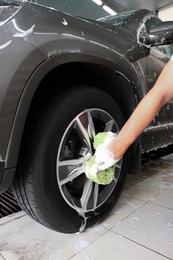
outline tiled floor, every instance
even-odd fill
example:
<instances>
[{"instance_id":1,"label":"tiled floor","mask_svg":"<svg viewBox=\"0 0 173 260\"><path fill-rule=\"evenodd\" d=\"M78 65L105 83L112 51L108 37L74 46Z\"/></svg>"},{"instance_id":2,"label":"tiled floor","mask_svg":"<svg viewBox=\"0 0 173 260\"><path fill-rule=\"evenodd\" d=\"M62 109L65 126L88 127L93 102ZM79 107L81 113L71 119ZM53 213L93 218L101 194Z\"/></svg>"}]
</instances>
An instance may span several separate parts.
<instances>
[{"instance_id":1,"label":"tiled floor","mask_svg":"<svg viewBox=\"0 0 173 260\"><path fill-rule=\"evenodd\" d=\"M173 154L161 159L145 163L142 167L142 172L137 175L129 175L124 191L118 203L108 218L101 224L80 234L63 234L54 232L47 229L34 221L22 212L0 219L0 260L65 260L69 259L74 260L136 260L140 259L145 260L160 260L173 259Z\"/></svg>"}]
</instances>

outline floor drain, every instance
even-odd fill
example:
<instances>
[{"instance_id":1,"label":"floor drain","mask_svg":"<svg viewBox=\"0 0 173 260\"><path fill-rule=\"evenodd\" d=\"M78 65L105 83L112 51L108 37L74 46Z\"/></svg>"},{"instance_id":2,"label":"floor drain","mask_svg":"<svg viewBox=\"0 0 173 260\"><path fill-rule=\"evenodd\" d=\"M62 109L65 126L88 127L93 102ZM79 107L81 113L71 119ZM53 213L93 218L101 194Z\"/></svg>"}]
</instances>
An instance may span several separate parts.
<instances>
[{"instance_id":1,"label":"floor drain","mask_svg":"<svg viewBox=\"0 0 173 260\"><path fill-rule=\"evenodd\" d=\"M7 191L1 194L0 195L0 218L4 217L17 212L21 211L21 209L13 195L12 191L13 190L9 189Z\"/></svg>"}]
</instances>

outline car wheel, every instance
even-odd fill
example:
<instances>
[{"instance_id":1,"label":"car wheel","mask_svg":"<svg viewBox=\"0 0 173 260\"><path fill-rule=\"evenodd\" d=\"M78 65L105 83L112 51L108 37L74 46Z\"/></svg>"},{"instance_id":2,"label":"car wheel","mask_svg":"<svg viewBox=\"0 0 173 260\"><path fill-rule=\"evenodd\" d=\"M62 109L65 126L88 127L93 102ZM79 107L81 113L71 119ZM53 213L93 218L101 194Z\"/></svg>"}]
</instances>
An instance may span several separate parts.
<instances>
[{"instance_id":1,"label":"car wheel","mask_svg":"<svg viewBox=\"0 0 173 260\"><path fill-rule=\"evenodd\" d=\"M96 88L90 87L76 87L59 96L58 94L50 100L36 120L29 120L32 122L28 124L21 150L16 174L13 184L14 193L21 207L32 217L40 223L51 229L65 233L74 233L79 232L102 221L108 214L115 204L122 190L127 173L128 155L126 154L115 166L115 176L113 181L108 185L99 185L87 179L83 169L84 162L93 155L94 151L92 144L94 136L99 132L109 131L118 132L124 123L124 118L116 102L106 93Z\"/></svg>"}]
</instances>

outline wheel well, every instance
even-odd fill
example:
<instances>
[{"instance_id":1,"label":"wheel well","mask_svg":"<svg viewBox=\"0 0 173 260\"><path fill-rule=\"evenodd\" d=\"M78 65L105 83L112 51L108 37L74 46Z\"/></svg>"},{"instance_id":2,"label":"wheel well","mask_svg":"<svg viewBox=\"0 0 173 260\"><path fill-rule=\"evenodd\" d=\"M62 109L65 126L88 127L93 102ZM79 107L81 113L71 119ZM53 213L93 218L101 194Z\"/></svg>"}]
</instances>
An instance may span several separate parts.
<instances>
[{"instance_id":1,"label":"wheel well","mask_svg":"<svg viewBox=\"0 0 173 260\"><path fill-rule=\"evenodd\" d=\"M35 94L29 110L29 115L33 110L35 114L36 108L41 106L56 92L62 93L66 89L70 87L77 86L83 86L88 85L99 88L103 90L109 94L115 99L122 111L126 120L129 117L136 105L135 96L133 92L132 85L130 85L130 81L128 80L117 71L101 65L97 65L88 63L69 63L55 68L48 73L43 79L40 84Z\"/></svg>"},{"instance_id":2,"label":"wheel well","mask_svg":"<svg viewBox=\"0 0 173 260\"><path fill-rule=\"evenodd\" d=\"M8 165L13 165L16 163L21 144L21 141L25 139L25 131L27 131L28 125L30 122L37 119L42 111L43 107L47 104L52 97L58 91L59 95L63 95L63 91L67 90L71 87L80 86L91 86L99 88L103 90L113 97L118 104L126 120L127 120L130 115L135 107L136 106L135 95L129 80L119 72L104 66L88 63L70 63L68 64L59 66L50 71L42 80L39 85L35 93L29 108L27 116L26 121L22 121L24 125L24 128L22 136L21 135L19 139L18 128L14 132L8 158ZM139 167L134 166L136 162L139 166L139 140L130 149L131 153L135 159L133 161L133 168L138 169L133 171L138 171ZM14 148L14 144L16 150L15 157L13 152ZM20 125L21 127L21 122L18 122L17 126ZM22 129L20 126L20 130L22 133Z\"/></svg>"},{"instance_id":3,"label":"wheel well","mask_svg":"<svg viewBox=\"0 0 173 260\"><path fill-rule=\"evenodd\" d=\"M136 106L135 94L133 90L133 87L129 80L118 71L99 65L92 64L88 63L69 63L71 64L62 65L54 69L47 74L41 82L35 94L28 113L27 122L25 126L27 129L27 123L31 120L37 120L42 108L57 91L61 95L65 89L69 89L69 87L78 86L83 86L87 85L99 88L110 94L113 98L118 104L124 116L125 120L130 116ZM131 159L129 163L129 171L134 173L139 171L140 169L141 154L140 149L140 139L139 137L130 148Z\"/></svg>"}]
</instances>

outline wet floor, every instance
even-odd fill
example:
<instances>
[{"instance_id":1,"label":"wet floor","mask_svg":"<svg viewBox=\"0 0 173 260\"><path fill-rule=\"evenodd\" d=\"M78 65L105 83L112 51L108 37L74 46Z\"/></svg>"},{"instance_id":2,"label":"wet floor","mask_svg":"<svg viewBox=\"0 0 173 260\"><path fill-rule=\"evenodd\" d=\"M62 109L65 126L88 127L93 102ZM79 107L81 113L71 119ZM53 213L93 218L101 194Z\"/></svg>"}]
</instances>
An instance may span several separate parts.
<instances>
[{"instance_id":1,"label":"wet floor","mask_svg":"<svg viewBox=\"0 0 173 260\"><path fill-rule=\"evenodd\" d=\"M112 212L103 223L83 232L79 234L61 234L47 229L34 221L23 212L16 213L7 217L0 219L0 260L81 260L116 260L132 260L136 259L151 260L160 260L173 259L173 163L173 155L169 155L161 159L149 161L142 165L142 170L140 174L136 175L129 174L123 193L120 198L118 203Z\"/></svg>"}]
</instances>

